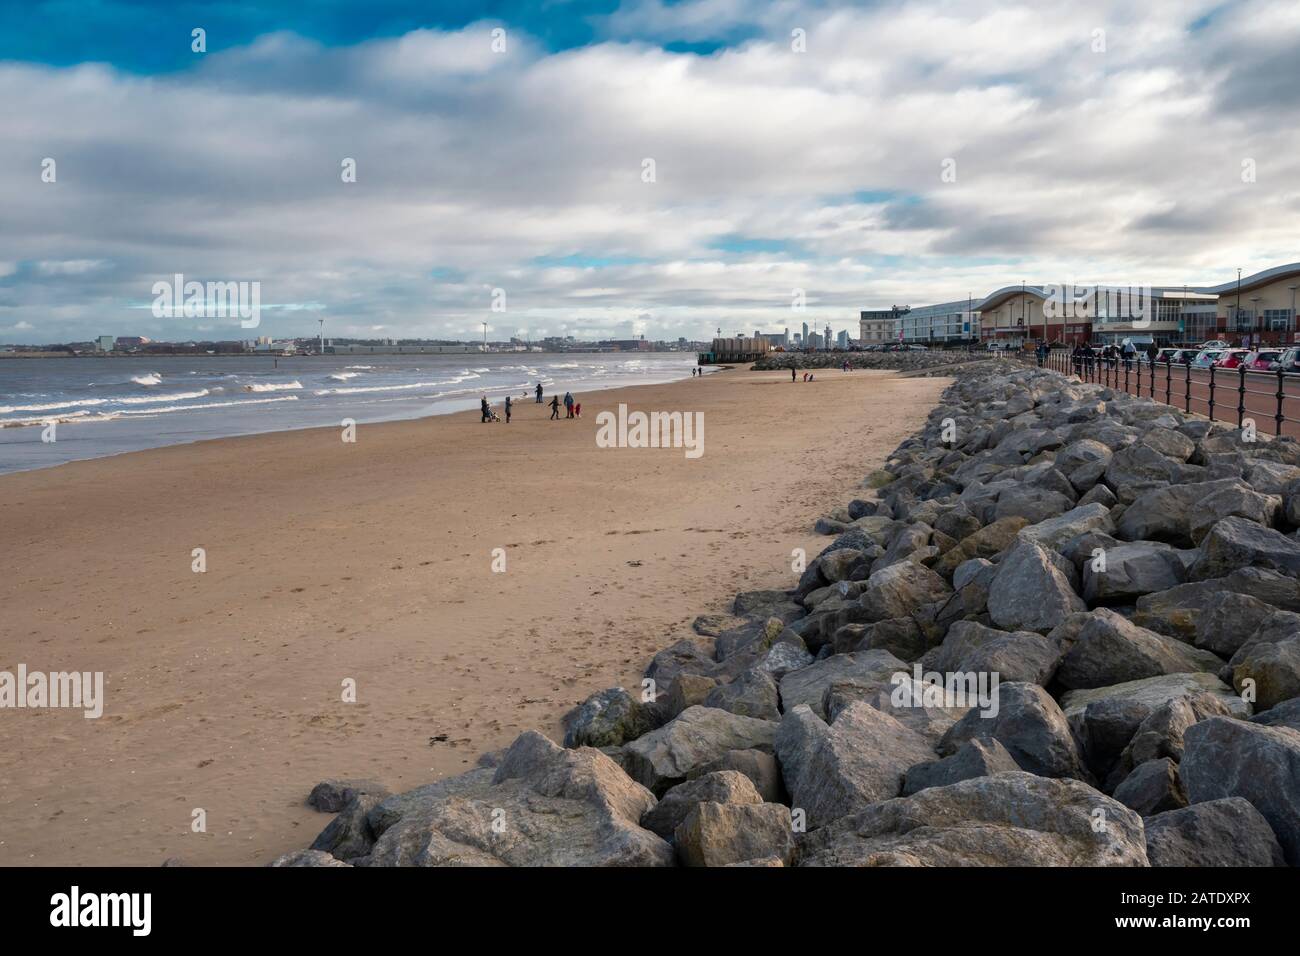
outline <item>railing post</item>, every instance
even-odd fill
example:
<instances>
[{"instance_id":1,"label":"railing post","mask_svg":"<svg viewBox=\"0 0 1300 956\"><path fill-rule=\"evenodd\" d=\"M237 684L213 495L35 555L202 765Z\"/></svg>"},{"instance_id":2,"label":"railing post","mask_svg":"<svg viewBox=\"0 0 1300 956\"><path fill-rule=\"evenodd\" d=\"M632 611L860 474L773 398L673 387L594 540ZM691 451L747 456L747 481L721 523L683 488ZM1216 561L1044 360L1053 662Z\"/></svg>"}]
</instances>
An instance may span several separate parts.
<instances>
[{"instance_id":1,"label":"railing post","mask_svg":"<svg viewBox=\"0 0 1300 956\"><path fill-rule=\"evenodd\" d=\"M1283 409L1285 396L1285 374L1282 368L1277 369L1277 409L1275 417L1276 425L1276 429L1275 434L1280 437L1282 428L1285 418Z\"/></svg>"},{"instance_id":2,"label":"railing post","mask_svg":"<svg viewBox=\"0 0 1300 956\"><path fill-rule=\"evenodd\" d=\"M1129 384L1130 371L1131 361L1126 358L1125 360L1124 375L1124 390L1126 394L1130 393Z\"/></svg>"},{"instance_id":3,"label":"railing post","mask_svg":"<svg viewBox=\"0 0 1300 956\"><path fill-rule=\"evenodd\" d=\"M1246 366L1243 363L1238 365L1239 377L1239 381L1238 394L1239 398L1238 405L1238 429L1244 425L1245 401Z\"/></svg>"},{"instance_id":4,"label":"railing post","mask_svg":"<svg viewBox=\"0 0 1300 956\"><path fill-rule=\"evenodd\" d=\"M1190 414L1190 384L1191 362L1185 363L1185 412Z\"/></svg>"},{"instance_id":5,"label":"railing post","mask_svg":"<svg viewBox=\"0 0 1300 956\"><path fill-rule=\"evenodd\" d=\"M1210 376L1209 385L1208 412L1208 416L1211 421L1214 421L1215 396L1216 378L1216 365L1212 363L1209 367Z\"/></svg>"},{"instance_id":6,"label":"railing post","mask_svg":"<svg viewBox=\"0 0 1300 956\"><path fill-rule=\"evenodd\" d=\"M1171 405L1172 369L1172 355L1166 356L1166 382L1165 405Z\"/></svg>"}]
</instances>

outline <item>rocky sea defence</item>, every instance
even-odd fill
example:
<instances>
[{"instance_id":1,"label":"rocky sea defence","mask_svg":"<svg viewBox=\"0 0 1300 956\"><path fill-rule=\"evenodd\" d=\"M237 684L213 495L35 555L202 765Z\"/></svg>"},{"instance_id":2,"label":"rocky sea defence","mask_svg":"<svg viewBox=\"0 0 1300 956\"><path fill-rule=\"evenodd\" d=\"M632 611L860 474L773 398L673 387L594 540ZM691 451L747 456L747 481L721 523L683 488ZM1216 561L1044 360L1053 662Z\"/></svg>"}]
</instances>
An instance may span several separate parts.
<instances>
[{"instance_id":1,"label":"rocky sea defence","mask_svg":"<svg viewBox=\"0 0 1300 956\"><path fill-rule=\"evenodd\" d=\"M818 353L772 353L752 365L751 370L766 371L794 368L801 369L841 369L846 360L853 369L871 369L909 371L936 369L979 361L991 361L998 357L986 351L958 351L928 350L923 351Z\"/></svg>"},{"instance_id":2,"label":"rocky sea defence","mask_svg":"<svg viewBox=\"0 0 1300 956\"><path fill-rule=\"evenodd\" d=\"M325 781L312 792L311 805L336 815L309 848L276 859L276 866L792 866L1300 866L1300 447L1047 371L998 360L961 367L922 431L903 443L845 506L817 521L828 545L795 567L789 588L736 594L730 613L699 616L691 632L653 657L640 687L601 690L567 715L562 743L529 731L467 773L395 795L371 781Z\"/></svg>"}]
</instances>

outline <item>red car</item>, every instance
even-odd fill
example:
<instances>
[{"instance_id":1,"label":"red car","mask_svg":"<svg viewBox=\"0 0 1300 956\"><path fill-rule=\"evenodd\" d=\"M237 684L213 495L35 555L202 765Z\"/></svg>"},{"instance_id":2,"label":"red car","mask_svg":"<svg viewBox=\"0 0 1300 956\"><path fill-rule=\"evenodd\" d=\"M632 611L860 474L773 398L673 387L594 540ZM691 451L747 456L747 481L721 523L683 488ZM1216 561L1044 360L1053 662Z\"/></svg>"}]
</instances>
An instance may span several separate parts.
<instances>
[{"instance_id":1,"label":"red car","mask_svg":"<svg viewBox=\"0 0 1300 956\"><path fill-rule=\"evenodd\" d=\"M1249 350L1237 348L1225 350L1218 360L1215 362L1215 366L1219 368L1234 369L1240 366L1246 358L1250 354Z\"/></svg>"},{"instance_id":2,"label":"red car","mask_svg":"<svg viewBox=\"0 0 1300 956\"><path fill-rule=\"evenodd\" d=\"M1262 350L1250 353L1243 362L1248 369L1259 371L1276 371L1281 358L1281 350L1271 349L1273 350Z\"/></svg>"}]
</instances>

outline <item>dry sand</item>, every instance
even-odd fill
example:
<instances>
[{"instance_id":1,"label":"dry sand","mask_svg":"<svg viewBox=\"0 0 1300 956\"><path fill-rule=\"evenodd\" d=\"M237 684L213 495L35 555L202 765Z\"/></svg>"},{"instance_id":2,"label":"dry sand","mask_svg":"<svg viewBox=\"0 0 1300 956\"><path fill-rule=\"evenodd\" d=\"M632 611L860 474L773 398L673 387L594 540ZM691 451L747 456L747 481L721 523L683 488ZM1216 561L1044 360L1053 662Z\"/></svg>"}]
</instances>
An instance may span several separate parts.
<instances>
[{"instance_id":1,"label":"dry sand","mask_svg":"<svg viewBox=\"0 0 1300 956\"><path fill-rule=\"evenodd\" d=\"M171 855L193 864L260 864L308 843L330 819L303 806L307 791L323 777L375 777L397 791L457 773L532 726L559 737L559 716L594 690L636 682L651 654L687 633L696 614L725 610L734 591L792 585L791 549L826 545L809 531L815 517L849 500L858 481L924 419L947 380L819 370L817 382L792 384L787 375L736 370L670 384L586 393L580 421L549 422L543 405L520 403L513 424L483 425L473 413L359 427L356 444L343 444L337 429L317 429L172 447L0 477L0 669L105 671L107 701L98 721L69 710L0 710L0 864L157 865ZM705 454L696 461L673 449L599 449L595 415L620 401L635 409L705 412ZM206 548L207 573L191 571L191 551ZM505 548L507 573L491 572L493 548ZM207 832L190 832L193 809L206 811ZM357 703L341 701L344 679L357 681Z\"/></svg>"}]
</instances>

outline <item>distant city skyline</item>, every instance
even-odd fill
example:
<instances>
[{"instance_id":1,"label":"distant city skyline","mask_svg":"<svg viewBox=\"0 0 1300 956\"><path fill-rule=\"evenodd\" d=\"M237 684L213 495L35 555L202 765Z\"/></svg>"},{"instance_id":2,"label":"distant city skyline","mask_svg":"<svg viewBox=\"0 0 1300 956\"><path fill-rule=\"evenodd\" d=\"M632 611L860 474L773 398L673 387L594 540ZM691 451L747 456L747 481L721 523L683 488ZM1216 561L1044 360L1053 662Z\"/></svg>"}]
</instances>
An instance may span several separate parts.
<instances>
[{"instance_id":1,"label":"distant city skyline","mask_svg":"<svg viewBox=\"0 0 1300 956\"><path fill-rule=\"evenodd\" d=\"M544 338L702 340L743 330L856 331L859 310L964 299L1023 277L1031 282L1179 282L1296 260L1300 14L1292 3L1171 2L1000 8L992 3L854 7L804 0L775 5L641 0L474 7L379 0L362 10L271 5L105 3L0 11L0 86L9 134L0 143L0 343L40 343L135 335L161 340L249 338L233 320L151 315L152 285L180 273L205 281L261 283L260 335L311 337L324 317L327 337L480 339Z\"/></svg>"}]
</instances>

